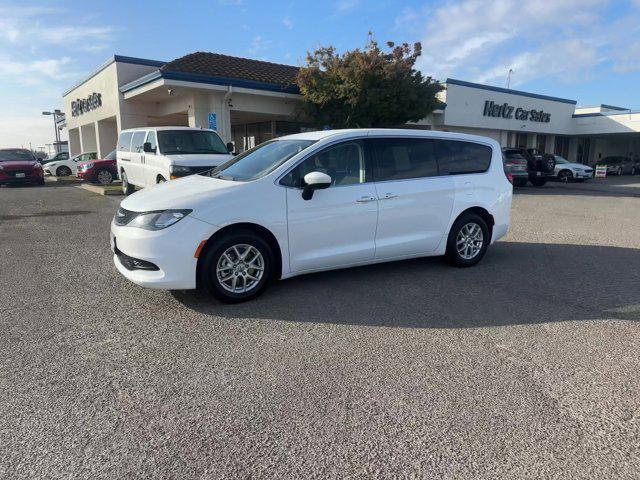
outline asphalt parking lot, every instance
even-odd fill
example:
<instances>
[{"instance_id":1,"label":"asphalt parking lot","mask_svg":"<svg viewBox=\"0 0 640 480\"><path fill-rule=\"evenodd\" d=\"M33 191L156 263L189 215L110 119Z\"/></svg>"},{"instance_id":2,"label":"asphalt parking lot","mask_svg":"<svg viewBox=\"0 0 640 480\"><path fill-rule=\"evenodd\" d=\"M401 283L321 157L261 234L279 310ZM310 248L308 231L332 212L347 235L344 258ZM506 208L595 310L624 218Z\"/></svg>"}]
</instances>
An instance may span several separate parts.
<instances>
[{"instance_id":1,"label":"asphalt parking lot","mask_svg":"<svg viewBox=\"0 0 640 480\"><path fill-rule=\"evenodd\" d=\"M114 478L147 477L198 478L249 477L294 478L310 477L577 478L638 478L640 460L640 176L603 181L522 189L514 196L512 230L475 269L452 269L438 259L417 260L306 276L279 283L256 301L234 306L216 304L194 293L144 290L124 280L112 265L108 236L109 224L120 199L99 196L72 186L49 184L45 187L0 188L1 313L0 340L0 478Z\"/></svg>"}]
</instances>

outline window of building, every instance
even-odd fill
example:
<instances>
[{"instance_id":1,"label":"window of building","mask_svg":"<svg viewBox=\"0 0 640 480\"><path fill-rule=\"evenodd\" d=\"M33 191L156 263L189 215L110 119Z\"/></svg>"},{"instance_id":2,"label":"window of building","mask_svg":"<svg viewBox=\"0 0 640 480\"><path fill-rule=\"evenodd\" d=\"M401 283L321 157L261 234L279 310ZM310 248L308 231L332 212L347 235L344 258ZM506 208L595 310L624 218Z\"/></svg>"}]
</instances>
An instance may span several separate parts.
<instances>
[{"instance_id":1,"label":"window of building","mask_svg":"<svg viewBox=\"0 0 640 480\"><path fill-rule=\"evenodd\" d=\"M569 153L569 146L570 138L562 136L556 136L555 141L554 153L568 159Z\"/></svg>"},{"instance_id":2,"label":"window of building","mask_svg":"<svg viewBox=\"0 0 640 480\"><path fill-rule=\"evenodd\" d=\"M371 141L375 162L374 177L376 181L383 181L438 176L438 167L434 151L434 140L409 138L390 138L388 139L375 139Z\"/></svg>"},{"instance_id":3,"label":"window of building","mask_svg":"<svg viewBox=\"0 0 640 480\"><path fill-rule=\"evenodd\" d=\"M131 132L123 132L125 133L121 133L118 141L117 150L121 152L128 152L130 151L131 141L133 133Z\"/></svg>"},{"instance_id":4,"label":"window of building","mask_svg":"<svg viewBox=\"0 0 640 480\"><path fill-rule=\"evenodd\" d=\"M304 176L312 172L320 172L328 174L332 179L332 186L338 186L358 184L365 182L365 159L361 141L351 141L328 147L305 160L288 173L280 182L283 185L299 188L304 186Z\"/></svg>"},{"instance_id":5,"label":"window of building","mask_svg":"<svg viewBox=\"0 0 640 480\"><path fill-rule=\"evenodd\" d=\"M446 175L481 173L487 171L490 165L492 156L492 150L489 146L468 142L448 140L435 140L435 150L438 163L439 175Z\"/></svg>"},{"instance_id":6,"label":"window of building","mask_svg":"<svg viewBox=\"0 0 640 480\"><path fill-rule=\"evenodd\" d=\"M516 143L515 147L522 148L527 148L528 134L526 133L518 133L516 136Z\"/></svg>"},{"instance_id":7,"label":"window of building","mask_svg":"<svg viewBox=\"0 0 640 480\"><path fill-rule=\"evenodd\" d=\"M538 134L537 137L537 147L536 145L537 150L544 153L546 150L547 137L546 135Z\"/></svg>"}]
</instances>

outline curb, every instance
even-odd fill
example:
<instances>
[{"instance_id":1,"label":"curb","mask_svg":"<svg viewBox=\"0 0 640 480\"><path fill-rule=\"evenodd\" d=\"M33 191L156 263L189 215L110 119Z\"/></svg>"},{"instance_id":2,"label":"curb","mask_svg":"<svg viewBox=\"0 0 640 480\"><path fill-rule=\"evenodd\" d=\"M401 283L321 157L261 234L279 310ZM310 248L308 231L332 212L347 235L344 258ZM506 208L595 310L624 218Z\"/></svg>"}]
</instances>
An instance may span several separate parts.
<instances>
[{"instance_id":1,"label":"curb","mask_svg":"<svg viewBox=\"0 0 640 480\"><path fill-rule=\"evenodd\" d=\"M83 189L97 194L107 196L119 196L123 195L121 189L109 189L95 185L82 183L84 184L76 185L76 189L77 188Z\"/></svg>"}]
</instances>

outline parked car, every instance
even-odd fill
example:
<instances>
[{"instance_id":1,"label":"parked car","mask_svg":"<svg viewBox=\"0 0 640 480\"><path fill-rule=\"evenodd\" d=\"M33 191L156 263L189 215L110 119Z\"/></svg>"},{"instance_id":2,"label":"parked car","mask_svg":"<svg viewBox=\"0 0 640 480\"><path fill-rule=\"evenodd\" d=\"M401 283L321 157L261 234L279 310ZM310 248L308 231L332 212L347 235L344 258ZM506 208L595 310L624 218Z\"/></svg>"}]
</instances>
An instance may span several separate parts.
<instances>
[{"instance_id":1,"label":"parked car","mask_svg":"<svg viewBox=\"0 0 640 480\"><path fill-rule=\"evenodd\" d=\"M515 147L511 148L502 148L503 154L507 160L510 158L516 158L520 161L519 156L525 158L527 162L527 179L533 186L538 187L545 185L550 175L554 171L555 165L555 160L553 155L540 152L535 149L529 149ZM526 182L523 178L519 178L514 182L514 186L525 186ZM519 157L513 157L517 154Z\"/></svg>"},{"instance_id":2,"label":"parked car","mask_svg":"<svg viewBox=\"0 0 640 480\"><path fill-rule=\"evenodd\" d=\"M97 152L86 152L77 155L66 160L55 161L44 165L44 170L45 174L62 177L66 176L75 175L77 171L77 164L90 160L93 160L97 158Z\"/></svg>"},{"instance_id":3,"label":"parked car","mask_svg":"<svg viewBox=\"0 0 640 480\"><path fill-rule=\"evenodd\" d=\"M183 127L156 127L152 128L139 128L122 131L119 137L117 149L117 170L122 182L123 192L128 195L134 192L136 187L147 187L178 178L209 170L233 158L230 152L234 150L231 143L225 145L216 132L212 130Z\"/></svg>"},{"instance_id":4,"label":"parked car","mask_svg":"<svg viewBox=\"0 0 640 480\"><path fill-rule=\"evenodd\" d=\"M272 278L287 278L306 273L418 257L444 255L453 266L469 267L481 261L489 245L506 234L510 223L512 187L504 173L500 145L493 139L456 133L415 130L358 129L301 133L271 140L241 154L216 169L139 191L122 201L110 228L115 267L128 279L141 286L164 289L192 289L203 285L215 298L227 302L245 301L260 294Z\"/></svg>"},{"instance_id":5,"label":"parked car","mask_svg":"<svg viewBox=\"0 0 640 480\"><path fill-rule=\"evenodd\" d=\"M505 171L508 178L515 187L522 187L526 185L529 179L528 162L527 158L520 152L512 149L503 149L503 159Z\"/></svg>"},{"instance_id":6,"label":"parked car","mask_svg":"<svg viewBox=\"0 0 640 480\"><path fill-rule=\"evenodd\" d=\"M573 181L583 181L592 178L594 173L593 168L583 164L570 162L560 155L555 155L556 165L552 176L558 180L565 183Z\"/></svg>"},{"instance_id":7,"label":"parked car","mask_svg":"<svg viewBox=\"0 0 640 480\"><path fill-rule=\"evenodd\" d=\"M54 155L54 156L40 160L39 160L42 165L46 165L46 164L59 161L68 160L69 158L69 153L67 152L59 152Z\"/></svg>"},{"instance_id":8,"label":"parked car","mask_svg":"<svg viewBox=\"0 0 640 480\"><path fill-rule=\"evenodd\" d=\"M635 160L629 157L623 156L608 156L597 162L597 165L606 165L607 171L607 175L618 175L629 174L634 175L640 173L640 164Z\"/></svg>"},{"instance_id":9,"label":"parked car","mask_svg":"<svg viewBox=\"0 0 640 480\"><path fill-rule=\"evenodd\" d=\"M92 160L78 163L77 168L77 177L84 180L105 185L112 183L116 179L117 179L116 150L113 150L103 159Z\"/></svg>"},{"instance_id":10,"label":"parked car","mask_svg":"<svg viewBox=\"0 0 640 480\"><path fill-rule=\"evenodd\" d=\"M34 183L44 186L44 176L42 167L33 153L28 149L0 149L0 185Z\"/></svg>"}]
</instances>

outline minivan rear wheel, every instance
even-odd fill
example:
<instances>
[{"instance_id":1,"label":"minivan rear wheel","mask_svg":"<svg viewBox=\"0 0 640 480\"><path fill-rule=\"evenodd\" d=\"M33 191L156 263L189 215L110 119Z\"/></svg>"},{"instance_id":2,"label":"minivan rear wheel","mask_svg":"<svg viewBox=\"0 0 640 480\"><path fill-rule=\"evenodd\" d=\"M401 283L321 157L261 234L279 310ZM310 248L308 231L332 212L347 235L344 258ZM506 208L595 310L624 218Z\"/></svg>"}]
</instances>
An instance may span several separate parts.
<instances>
[{"instance_id":1,"label":"minivan rear wheel","mask_svg":"<svg viewBox=\"0 0 640 480\"><path fill-rule=\"evenodd\" d=\"M206 249L199 273L201 284L217 299L226 303L238 303L250 300L260 295L266 288L271 278L274 264L272 251L267 242L251 231L239 231L222 236Z\"/></svg>"},{"instance_id":2,"label":"minivan rear wheel","mask_svg":"<svg viewBox=\"0 0 640 480\"><path fill-rule=\"evenodd\" d=\"M478 263L484 256L491 240L489 228L483 218L478 215L472 213L468 213L457 219L452 227L448 237L445 257L450 264L457 267L469 267Z\"/></svg>"}]
</instances>

